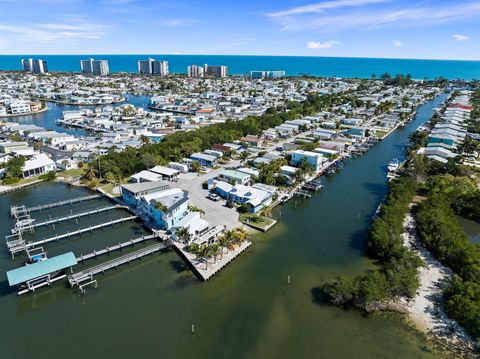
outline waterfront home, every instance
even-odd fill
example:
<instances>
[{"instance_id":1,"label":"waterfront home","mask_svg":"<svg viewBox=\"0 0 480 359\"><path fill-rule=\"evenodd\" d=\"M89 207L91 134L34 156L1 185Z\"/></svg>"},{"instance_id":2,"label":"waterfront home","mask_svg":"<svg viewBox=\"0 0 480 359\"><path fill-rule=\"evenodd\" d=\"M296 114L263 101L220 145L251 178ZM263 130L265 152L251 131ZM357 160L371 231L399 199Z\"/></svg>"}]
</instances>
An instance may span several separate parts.
<instances>
[{"instance_id":1,"label":"waterfront home","mask_svg":"<svg viewBox=\"0 0 480 359\"><path fill-rule=\"evenodd\" d=\"M200 162L203 166L212 167L216 165L218 158L215 156L210 155L202 153L195 153L190 156L190 159L196 161Z\"/></svg>"},{"instance_id":2,"label":"waterfront home","mask_svg":"<svg viewBox=\"0 0 480 359\"><path fill-rule=\"evenodd\" d=\"M210 225L208 221L202 219L199 212L190 212L175 225L172 232L173 232L172 236L174 240L178 240L176 233L177 229L182 228L187 228L189 232L191 237L191 242L197 237L201 236L207 232Z\"/></svg>"},{"instance_id":3,"label":"waterfront home","mask_svg":"<svg viewBox=\"0 0 480 359\"><path fill-rule=\"evenodd\" d=\"M149 171L157 174L161 176L164 180L168 180L171 181L179 177L180 172L177 170L173 168L162 166L156 166L154 167L149 169Z\"/></svg>"},{"instance_id":4,"label":"waterfront home","mask_svg":"<svg viewBox=\"0 0 480 359\"><path fill-rule=\"evenodd\" d=\"M325 148L319 147L318 147L313 150L313 151L317 153L319 153L326 157L331 158L337 156L339 153L339 151Z\"/></svg>"},{"instance_id":5,"label":"waterfront home","mask_svg":"<svg viewBox=\"0 0 480 359\"><path fill-rule=\"evenodd\" d=\"M235 170L225 170L221 172L217 178L219 181L223 181L229 183L233 185L237 184L246 185L251 182L251 177L249 174Z\"/></svg>"},{"instance_id":6,"label":"waterfront home","mask_svg":"<svg viewBox=\"0 0 480 359\"><path fill-rule=\"evenodd\" d=\"M425 155L429 158L445 163L451 158L455 158L457 155L448 149L443 147L444 146L429 146L425 148L424 148L422 152L421 153Z\"/></svg>"},{"instance_id":7,"label":"waterfront home","mask_svg":"<svg viewBox=\"0 0 480 359\"><path fill-rule=\"evenodd\" d=\"M173 188L160 191L158 191L141 196L139 207L142 212L147 215L161 228L165 230L169 230L180 222L188 213L188 192L182 190L178 188Z\"/></svg>"},{"instance_id":8,"label":"waterfront home","mask_svg":"<svg viewBox=\"0 0 480 359\"><path fill-rule=\"evenodd\" d=\"M60 169L61 170L69 170L78 168L78 162L72 159L68 158L65 158L55 161L56 168Z\"/></svg>"},{"instance_id":9,"label":"waterfront home","mask_svg":"<svg viewBox=\"0 0 480 359\"><path fill-rule=\"evenodd\" d=\"M153 193L157 192L164 191L170 188L170 184L166 182L162 181L157 181L153 182L146 182L126 184L121 185L121 192L123 200L129 205L133 207L137 207L139 203L142 196Z\"/></svg>"},{"instance_id":10,"label":"waterfront home","mask_svg":"<svg viewBox=\"0 0 480 359\"><path fill-rule=\"evenodd\" d=\"M315 172L319 171L322 165L325 160L323 156L319 153L313 152L311 151L298 150L290 152L291 156L291 163L293 166L297 166L301 161L305 159L310 166L312 167Z\"/></svg>"},{"instance_id":11,"label":"waterfront home","mask_svg":"<svg viewBox=\"0 0 480 359\"><path fill-rule=\"evenodd\" d=\"M228 201L234 202L238 204L247 204L250 208L250 212L255 213L261 210L271 204L272 202L273 195L266 191L248 186L240 185L241 184L232 185L226 182L219 181L216 184L215 190L220 196Z\"/></svg>"},{"instance_id":12,"label":"waterfront home","mask_svg":"<svg viewBox=\"0 0 480 359\"><path fill-rule=\"evenodd\" d=\"M365 137L366 131L366 129L364 128L358 127L354 127L344 132L346 134L352 137L361 139Z\"/></svg>"},{"instance_id":13,"label":"waterfront home","mask_svg":"<svg viewBox=\"0 0 480 359\"><path fill-rule=\"evenodd\" d=\"M457 137L447 134L433 134L429 135L429 142L432 143L444 143L449 145L453 145L456 143Z\"/></svg>"},{"instance_id":14,"label":"waterfront home","mask_svg":"<svg viewBox=\"0 0 480 359\"><path fill-rule=\"evenodd\" d=\"M286 165L280 167L280 175L284 176L287 180L289 184L293 183L294 181L296 171L297 173L298 168Z\"/></svg>"},{"instance_id":15,"label":"waterfront home","mask_svg":"<svg viewBox=\"0 0 480 359\"><path fill-rule=\"evenodd\" d=\"M150 182L155 182L162 181L163 177L162 175L146 170L144 170L131 176L131 182L135 183Z\"/></svg>"},{"instance_id":16,"label":"waterfront home","mask_svg":"<svg viewBox=\"0 0 480 359\"><path fill-rule=\"evenodd\" d=\"M26 160L22 168L23 176L25 178L36 176L55 170L56 168L55 162L45 154L41 153L34 155L30 158Z\"/></svg>"}]
</instances>

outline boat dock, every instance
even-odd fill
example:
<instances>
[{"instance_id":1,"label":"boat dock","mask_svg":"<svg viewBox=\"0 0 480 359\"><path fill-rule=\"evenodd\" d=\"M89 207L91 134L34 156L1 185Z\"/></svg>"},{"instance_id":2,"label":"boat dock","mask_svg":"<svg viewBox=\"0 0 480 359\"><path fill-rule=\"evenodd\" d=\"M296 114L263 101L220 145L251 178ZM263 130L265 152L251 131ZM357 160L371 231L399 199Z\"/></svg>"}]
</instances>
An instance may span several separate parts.
<instances>
[{"instance_id":1,"label":"boat dock","mask_svg":"<svg viewBox=\"0 0 480 359\"><path fill-rule=\"evenodd\" d=\"M96 250L88 254L84 255L83 254L76 258L78 262L82 262L87 260L92 259L104 254L108 254L127 247L133 246L136 244L145 242L149 240L154 239L160 236L156 234L151 234L153 235L144 236L124 242L122 242L112 246L108 246L104 249L96 251Z\"/></svg>"},{"instance_id":2,"label":"boat dock","mask_svg":"<svg viewBox=\"0 0 480 359\"><path fill-rule=\"evenodd\" d=\"M68 276L68 281L72 287L79 286L83 283L87 281L92 281L93 276L97 274L102 273L110 269L116 268L121 265L129 263L134 260L143 258L148 255L153 254L162 250L169 248L172 244L171 240L167 240L136 251L116 258L100 264L94 266Z\"/></svg>"},{"instance_id":3,"label":"boat dock","mask_svg":"<svg viewBox=\"0 0 480 359\"><path fill-rule=\"evenodd\" d=\"M323 186L319 180L311 180L313 181L309 181L303 184L302 187L303 189L313 191L317 191L323 189Z\"/></svg>"},{"instance_id":4,"label":"boat dock","mask_svg":"<svg viewBox=\"0 0 480 359\"><path fill-rule=\"evenodd\" d=\"M94 199L100 198L103 196L100 194L93 195L85 196L75 198L68 200L60 201L32 207L26 207L25 205L15 206L11 206L11 216L14 217L18 214L26 212L29 213L42 210L47 209L69 205L76 203L87 201Z\"/></svg>"},{"instance_id":5,"label":"boat dock","mask_svg":"<svg viewBox=\"0 0 480 359\"><path fill-rule=\"evenodd\" d=\"M17 238L11 236L7 236L7 246L13 258L15 254L30 248L67 238L84 233L89 232L109 226L119 223L123 223L127 221L133 220L137 218L137 216L131 216L127 217L123 217L119 219L113 220L96 225L59 235L45 239L33 242L26 242L22 237L19 231Z\"/></svg>"},{"instance_id":6,"label":"boat dock","mask_svg":"<svg viewBox=\"0 0 480 359\"><path fill-rule=\"evenodd\" d=\"M55 224L70 220L82 218L83 217L110 211L111 210L115 209L120 208L119 206L115 205L116 206L111 206L99 208L96 209L91 211L78 213L63 217L58 217L54 219L50 219L42 222L32 223L31 227L36 228L44 226L48 226L52 224Z\"/></svg>"}]
</instances>

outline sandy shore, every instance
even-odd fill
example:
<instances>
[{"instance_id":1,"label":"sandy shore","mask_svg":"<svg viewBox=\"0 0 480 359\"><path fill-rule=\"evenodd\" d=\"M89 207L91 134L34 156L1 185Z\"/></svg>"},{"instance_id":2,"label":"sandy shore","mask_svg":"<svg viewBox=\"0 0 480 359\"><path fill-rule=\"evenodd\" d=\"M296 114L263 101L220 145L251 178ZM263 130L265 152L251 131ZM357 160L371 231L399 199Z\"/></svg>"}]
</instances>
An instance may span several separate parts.
<instances>
[{"instance_id":1,"label":"sandy shore","mask_svg":"<svg viewBox=\"0 0 480 359\"><path fill-rule=\"evenodd\" d=\"M460 325L453 320L447 317L441 306L442 295L442 289L446 282L452 275L451 270L436 260L433 256L421 243L416 230L416 222L412 214L408 213L404 221L404 225L405 231L403 235L404 243L407 247L411 248L423 261L426 266L419 268L419 274L420 286L415 297L405 303L408 312L412 320L420 330L426 333L431 334L442 341L447 343L449 347L453 348L474 350L474 342Z\"/></svg>"}]
</instances>

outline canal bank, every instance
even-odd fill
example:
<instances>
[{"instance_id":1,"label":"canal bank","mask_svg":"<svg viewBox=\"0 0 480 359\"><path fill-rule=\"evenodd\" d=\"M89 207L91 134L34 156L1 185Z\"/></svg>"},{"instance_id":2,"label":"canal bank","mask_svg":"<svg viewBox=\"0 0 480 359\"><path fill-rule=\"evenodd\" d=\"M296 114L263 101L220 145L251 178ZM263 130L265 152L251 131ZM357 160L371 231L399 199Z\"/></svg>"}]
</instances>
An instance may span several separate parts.
<instances>
[{"instance_id":1,"label":"canal bank","mask_svg":"<svg viewBox=\"0 0 480 359\"><path fill-rule=\"evenodd\" d=\"M0 121L15 122L22 124L34 124L40 127L42 127L48 130L53 130L62 133L66 133L77 136L85 136L89 135L88 131L74 128L64 127L57 124L56 121L63 117L63 111L67 111L87 109L95 110L96 106L88 106L68 105L51 102L47 102L48 110L43 112L20 117L0 118ZM146 109L149 104L150 97L141 95L136 95L128 94L125 102L109 105L103 105L99 107L110 106L116 107L125 104L129 104Z\"/></svg>"},{"instance_id":2,"label":"canal bank","mask_svg":"<svg viewBox=\"0 0 480 359\"><path fill-rule=\"evenodd\" d=\"M201 358L304 358L308 357L323 358L439 358L441 354L430 352L431 344L418 335L395 314L364 317L361 313L318 304L313 301L311 290L323 281L341 274L354 275L374 266L365 256L364 245L372 215L386 193L386 166L392 158L401 158L409 134L430 117L432 109L438 106L440 98L423 106L412 123L398 130L363 156L349 160L339 173L324 180L324 190L305 200L295 199L275 210L274 216L282 219L270 232L256 236L252 247L212 281L201 284L173 250L99 277L99 289L90 291L84 296L74 294L62 285L21 298L6 290L5 279L1 283L0 305L5 324L0 330L4 343L2 351L6 357L24 358L37 354L40 347L42 356L61 358L67 355L73 358L95 357L118 358L142 357L189 358L193 356ZM34 205L79 196L87 190L56 184L42 184L0 197L1 228L3 232L12 227L8 212L12 204ZM10 260L4 247L0 263L1 272L19 265ZM102 236L116 241L129 230L139 230L121 227L118 232L106 233ZM93 244L87 236L75 242L74 252L81 250L85 243ZM82 345L72 347L72 338ZM195 334L191 333L191 324L195 324Z\"/></svg>"}]
</instances>

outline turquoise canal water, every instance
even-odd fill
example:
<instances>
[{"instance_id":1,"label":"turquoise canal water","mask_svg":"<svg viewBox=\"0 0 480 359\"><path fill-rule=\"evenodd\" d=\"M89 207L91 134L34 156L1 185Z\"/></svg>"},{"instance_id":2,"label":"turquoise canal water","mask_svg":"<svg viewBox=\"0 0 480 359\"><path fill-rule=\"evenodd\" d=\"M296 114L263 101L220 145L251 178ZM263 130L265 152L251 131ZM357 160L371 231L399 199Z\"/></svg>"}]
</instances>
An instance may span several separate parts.
<instances>
[{"instance_id":1,"label":"turquoise canal water","mask_svg":"<svg viewBox=\"0 0 480 359\"><path fill-rule=\"evenodd\" d=\"M76 111L88 108L94 110L96 106L74 106L59 104L57 103L45 102L50 110L32 115L7 118L9 122L16 122L22 124L34 124L43 128L56 131L62 133L67 133L79 136L84 136L88 135L88 131L76 128L60 126L56 124L56 120L63 118L63 111L67 111L72 110ZM119 104L111 105L114 107L127 103L131 104L137 107L147 108L150 101L150 97L144 96L137 96L129 94L127 96L127 101Z\"/></svg>"},{"instance_id":2,"label":"turquoise canal water","mask_svg":"<svg viewBox=\"0 0 480 359\"><path fill-rule=\"evenodd\" d=\"M332 57L282 56L250 56L228 55L28 55L1 55L0 60L0 70L21 70L21 58L34 57L46 59L50 71L76 72L80 71L80 60L91 57L109 60L109 67L112 72L137 72L137 60L144 59L151 57L168 60L170 71L176 73L186 73L188 66L193 64L228 65L230 74L247 74L253 70L285 70L288 76L295 76L303 74L308 74L316 76L326 76L368 78L373 74L379 75L386 72L393 74L405 74L409 73L416 79L443 77L450 79L455 79L459 78L467 80L480 79L480 61L434 60L399 59L365 58Z\"/></svg>"},{"instance_id":3,"label":"turquoise canal water","mask_svg":"<svg viewBox=\"0 0 480 359\"><path fill-rule=\"evenodd\" d=\"M417 116L411 124L395 132L362 157L349 160L340 173L324 180L325 189L308 200L296 200L276 209L274 215L282 220L269 233L255 236L253 246L208 283L200 283L174 251L159 254L97 277L100 288L90 290L83 296L60 283L49 289L39 290L36 294L19 297L8 288L4 276L0 284L2 358L41 358L153 358L390 358L394 359L439 358L441 354L430 351L431 345L395 315L376 315L365 317L361 312L315 303L311 290L325 280L341 274L354 275L374 266L365 256L364 245L371 217L386 192L386 165L393 158L401 158L409 134L431 116L432 111L446 96L441 96L419 109ZM23 203L30 205L75 197L85 193L85 189L72 188L59 184L43 184L26 190L0 197L0 221L2 234L7 234L11 224L9 213L10 205ZM46 247L51 255L72 250L77 254L136 236L143 232L139 224L129 223ZM0 262L0 272L20 266L21 260L12 261L2 246ZM75 211L96 206L100 203L95 201L78 206L66 207L64 211ZM59 233L79 225L72 223L55 230ZM100 218L91 218L80 221L79 226L101 220ZM114 212L107 216L120 216L123 212ZM195 324L195 334L191 333L191 324ZM109 203L102 199L102 206Z\"/></svg>"}]
</instances>

